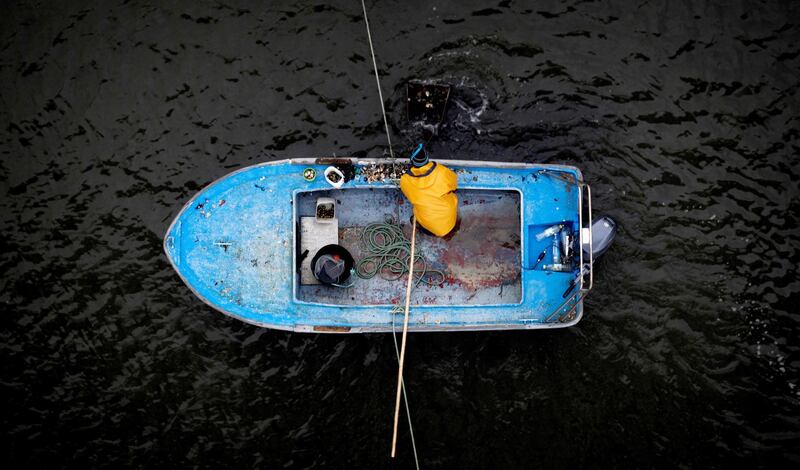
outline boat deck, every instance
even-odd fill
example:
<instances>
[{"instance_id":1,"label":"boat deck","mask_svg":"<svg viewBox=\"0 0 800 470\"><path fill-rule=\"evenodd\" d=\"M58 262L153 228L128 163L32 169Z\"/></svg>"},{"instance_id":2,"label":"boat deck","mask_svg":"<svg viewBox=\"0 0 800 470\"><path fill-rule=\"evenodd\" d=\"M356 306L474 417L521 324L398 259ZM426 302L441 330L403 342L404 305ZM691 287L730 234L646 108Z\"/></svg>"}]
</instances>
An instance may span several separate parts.
<instances>
[{"instance_id":1,"label":"boat deck","mask_svg":"<svg viewBox=\"0 0 800 470\"><path fill-rule=\"evenodd\" d=\"M416 305L482 305L519 304L522 299L521 277L520 210L520 193L514 190L458 189L460 228L449 241L417 230L416 251L424 255L430 269L441 270L444 274L443 280L437 273L426 277L435 284L421 283L412 290L412 303ZM347 249L357 262L365 255L361 235L365 227L374 223L388 222L402 225L406 238L411 239L411 206L397 188L351 188L342 190L321 190L298 193L296 200L296 217L314 217L316 198L329 197L337 200L337 217L339 225L339 244ZM353 276L348 282L353 282L352 287L345 288L323 285L303 285L296 276L296 299L301 302L341 305L371 305L402 304L405 297L406 275L392 281L378 276L368 279Z\"/></svg>"}]
</instances>

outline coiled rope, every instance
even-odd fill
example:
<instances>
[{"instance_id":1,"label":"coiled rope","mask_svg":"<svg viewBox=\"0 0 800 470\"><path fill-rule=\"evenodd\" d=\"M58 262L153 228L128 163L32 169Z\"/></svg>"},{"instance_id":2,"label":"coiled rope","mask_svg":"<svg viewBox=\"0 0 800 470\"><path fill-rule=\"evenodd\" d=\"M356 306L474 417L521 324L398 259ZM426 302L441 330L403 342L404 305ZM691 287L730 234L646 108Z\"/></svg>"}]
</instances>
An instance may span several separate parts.
<instances>
[{"instance_id":1,"label":"coiled rope","mask_svg":"<svg viewBox=\"0 0 800 470\"><path fill-rule=\"evenodd\" d=\"M365 252L355 266L356 274L363 279L369 279L379 275L383 279L391 281L399 279L409 272L410 242L403 232L401 226L388 223L373 223L364 228L361 234L361 239ZM415 287L422 283L432 286L444 283L445 275L443 271L429 268L427 261L423 255L415 252L414 269Z\"/></svg>"}]
</instances>

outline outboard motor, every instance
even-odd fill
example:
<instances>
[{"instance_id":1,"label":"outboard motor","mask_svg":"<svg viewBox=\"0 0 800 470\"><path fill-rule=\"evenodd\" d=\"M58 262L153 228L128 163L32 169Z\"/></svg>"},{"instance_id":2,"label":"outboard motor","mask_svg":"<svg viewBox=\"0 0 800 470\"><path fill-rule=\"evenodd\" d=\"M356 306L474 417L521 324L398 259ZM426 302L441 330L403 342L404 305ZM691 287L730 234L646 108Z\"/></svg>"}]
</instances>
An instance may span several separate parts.
<instances>
[{"instance_id":1,"label":"outboard motor","mask_svg":"<svg viewBox=\"0 0 800 470\"><path fill-rule=\"evenodd\" d=\"M591 228L592 240L592 255L594 260L596 260L609 249L617 233L617 226L613 219L608 216L602 216L594 221ZM589 258L589 243L583 243L584 260ZM585 234L589 230L584 228ZM588 233L584 239L588 239Z\"/></svg>"},{"instance_id":2,"label":"outboard motor","mask_svg":"<svg viewBox=\"0 0 800 470\"><path fill-rule=\"evenodd\" d=\"M609 249L617 233L617 226L613 219L608 216L603 216L593 221L591 233L592 235L592 256L594 262ZM578 278L572 280L567 289L561 296L565 299L578 283L577 279L586 274L590 267L588 262L589 256L589 242L583 244L583 257L585 262ZM585 226L583 229L583 239L588 241L590 230Z\"/></svg>"}]
</instances>

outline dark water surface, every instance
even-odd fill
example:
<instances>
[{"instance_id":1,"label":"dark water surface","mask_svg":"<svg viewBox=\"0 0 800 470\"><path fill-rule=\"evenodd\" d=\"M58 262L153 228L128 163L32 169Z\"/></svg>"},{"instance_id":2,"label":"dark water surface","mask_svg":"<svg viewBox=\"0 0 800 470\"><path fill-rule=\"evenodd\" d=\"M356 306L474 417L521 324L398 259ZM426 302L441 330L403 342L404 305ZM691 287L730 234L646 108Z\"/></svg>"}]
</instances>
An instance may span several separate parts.
<instances>
[{"instance_id":1,"label":"dark water surface","mask_svg":"<svg viewBox=\"0 0 800 470\"><path fill-rule=\"evenodd\" d=\"M585 319L576 327L558 331L411 335L406 374L422 468L787 468L800 466L800 283L797 276L800 157L800 9L794 2L384 2L368 6L396 150L407 150L417 137L405 118L405 81L427 77L456 86L444 129L430 147L434 158L483 159L574 164L593 186L595 212L611 214L622 227L615 245L599 264ZM361 152L380 157L386 145L359 2L114 2L7 2L0 20L0 186L2 291L2 459L15 468L412 468L413 459L404 425L396 464L388 459L396 366L391 335L334 336L294 334L257 328L218 314L195 298L171 269L161 249L162 235L182 205L201 187L235 169L272 159Z\"/></svg>"}]
</instances>

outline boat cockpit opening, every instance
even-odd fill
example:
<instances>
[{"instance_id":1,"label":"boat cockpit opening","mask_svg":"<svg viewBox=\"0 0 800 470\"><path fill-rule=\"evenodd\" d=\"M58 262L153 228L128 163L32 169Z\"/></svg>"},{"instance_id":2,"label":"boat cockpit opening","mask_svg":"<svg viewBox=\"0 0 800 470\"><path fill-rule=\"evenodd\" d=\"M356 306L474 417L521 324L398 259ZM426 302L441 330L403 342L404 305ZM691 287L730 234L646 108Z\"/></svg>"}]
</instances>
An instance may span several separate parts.
<instances>
[{"instance_id":1,"label":"boat cockpit opening","mask_svg":"<svg viewBox=\"0 0 800 470\"><path fill-rule=\"evenodd\" d=\"M429 283L419 283L412 291L412 304L434 306L519 304L522 300L521 279L522 271L520 193L514 190L470 189L458 189L460 227L449 241L417 230L416 249L426 260ZM296 253L295 298L298 302L330 305L363 306L402 304L405 296L406 274L397 278L389 272L365 279L354 274L345 288L322 284L314 278L309 261L321 247L331 244L342 245L357 262L369 254L363 239L364 228L376 223L387 223L399 226L407 239L411 238L411 206L397 187L375 187L306 191L297 193L294 200Z\"/></svg>"}]
</instances>

